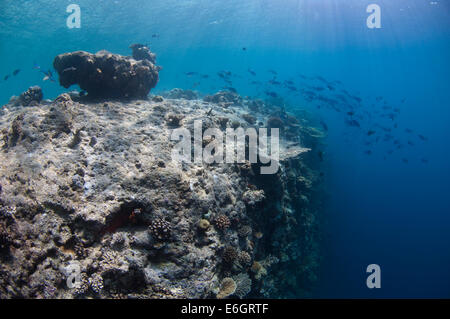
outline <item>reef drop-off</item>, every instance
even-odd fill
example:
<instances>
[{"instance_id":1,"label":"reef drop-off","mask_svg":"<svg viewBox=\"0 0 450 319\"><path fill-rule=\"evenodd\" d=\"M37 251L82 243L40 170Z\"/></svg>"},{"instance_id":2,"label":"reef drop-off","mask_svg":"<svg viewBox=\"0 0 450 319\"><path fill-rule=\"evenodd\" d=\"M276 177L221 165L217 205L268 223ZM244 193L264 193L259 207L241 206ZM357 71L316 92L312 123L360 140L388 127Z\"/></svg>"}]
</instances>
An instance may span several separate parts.
<instances>
[{"instance_id":1,"label":"reef drop-off","mask_svg":"<svg viewBox=\"0 0 450 319\"><path fill-rule=\"evenodd\" d=\"M320 206L320 175L317 170L318 162L313 152L319 142L317 137L311 135L307 120L287 115L278 118L272 106L227 92L219 92L220 99L166 99L159 97L148 100L87 102L64 93L53 101L45 101L38 105L25 106L9 104L3 107L0 119L0 298L193 298L300 297L315 280L319 258L318 249ZM187 163L180 166L170 160L174 142L170 140L172 129L179 126L192 130L194 120L202 120L204 127L257 127L276 120L282 125L280 170L274 175L260 175L257 165L248 163L224 164L203 164ZM80 273L77 287L68 287L69 270L75 264ZM251 114L252 121L243 119Z\"/></svg>"}]
</instances>

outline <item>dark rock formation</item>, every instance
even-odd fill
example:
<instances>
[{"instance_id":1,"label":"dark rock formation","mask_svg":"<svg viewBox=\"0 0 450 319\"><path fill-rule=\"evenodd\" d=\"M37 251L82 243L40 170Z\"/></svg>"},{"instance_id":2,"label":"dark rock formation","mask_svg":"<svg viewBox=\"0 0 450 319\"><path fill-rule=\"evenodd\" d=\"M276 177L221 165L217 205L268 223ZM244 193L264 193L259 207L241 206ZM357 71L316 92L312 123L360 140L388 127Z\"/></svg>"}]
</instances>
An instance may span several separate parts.
<instances>
[{"instance_id":1,"label":"dark rock formation","mask_svg":"<svg viewBox=\"0 0 450 319\"><path fill-rule=\"evenodd\" d=\"M68 89L71 85L78 84L83 91L84 90L88 92L89 97L100 98L145 98L153 87L155 87L158 81L158 73L160 68L154 64L155 56L147 48L141 47L139 57L144 58L139 60L130 57L126 57L105 51L101 51L95 54L80 51L58 55L55 59L53 65L59 76L60 85Z\"/></svg>"},{"instance_id":2,"label":"dark rock formation","mask_svg":"<svg viewBox=\"0 0 450 319\"><path fill-rule=\"evenodd\" d=\"M144 45L140 44L134 44L129 47L132 49L132 55L135 60L148 60L154 64L156 64L156 54L152 53L148 47Z\"/></svg>"}]
</instances>

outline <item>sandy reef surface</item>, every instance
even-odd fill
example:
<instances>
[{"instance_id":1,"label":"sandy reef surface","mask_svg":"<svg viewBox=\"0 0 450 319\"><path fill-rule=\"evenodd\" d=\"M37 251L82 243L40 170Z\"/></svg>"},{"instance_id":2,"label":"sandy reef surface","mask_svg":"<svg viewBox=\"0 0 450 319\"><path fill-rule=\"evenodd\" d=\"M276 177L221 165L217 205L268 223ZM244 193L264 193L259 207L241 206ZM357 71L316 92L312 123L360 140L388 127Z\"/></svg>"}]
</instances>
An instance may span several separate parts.
<instances>
[{"instance_id":1,"label":"sandy reef surface","mask_svg":"<svg viewBox=\"0 0 450 319\"><path fill-rule=\"evenodd\" d=\"M319 251L321 196L319 166L316 149L321 137L320 132L309 126L307 119L290 115L278 116L264 103L223 91L200 100L188 92L176 90L166 95L171 99L155 96L147 100L91 101L65 93L54 100L24 106L16 102L5 105L1 110L0 125L0 298L230 298L263 297L280 298L304 296L316 279L320 256ZM176 142L169 139L172 129L179 127L193 128L193 120L202 120L204 129L211 127L281 127L281 161L279 171L273 175L260 175L258 165L249 163L223 164L177 164L171 161L171 152ZM73 265L79 268L75 287L69 288L67 282ZM177 93L187 97L191 99L177 98Z\"/></svg>"}]
</instances>

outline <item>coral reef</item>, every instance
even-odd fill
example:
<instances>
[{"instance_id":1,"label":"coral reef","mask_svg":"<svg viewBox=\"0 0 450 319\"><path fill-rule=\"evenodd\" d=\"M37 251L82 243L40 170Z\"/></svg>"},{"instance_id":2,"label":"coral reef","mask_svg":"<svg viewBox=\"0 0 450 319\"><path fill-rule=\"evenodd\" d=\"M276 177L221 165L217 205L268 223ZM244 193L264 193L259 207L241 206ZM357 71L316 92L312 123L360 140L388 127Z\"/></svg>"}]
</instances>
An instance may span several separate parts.
<instances>
[{"instance_id":1,"label":"coral reef","mask_svg":"<svg viewBox=\"0 0 450 319\"><path fill-rule=\"evenodd\" d=\"M170 239L171 235L171 224L163 219L158 219L153 221L149 227L150 232L154 238L160 241L162 241Z\"/></svg>"},{"instance_id":2,"label":"coral reef","mask_svg":"<svg viewBox=\"0 0 450 319\"><path fill-rule=\"evenodd\" d=\"M315 149L318 137L307 135L315 130L300 129L309 124L303 120L298 125L284 116L278 116L286 130L303 134L307 142L300 143L294 133L282 136L280 143L280 168L276 174L261 176L258 163L185 163L181 164L171 161L171 153L176 142L169 138L174 127L183 127L193 131L194 120L202 119L204 128L261 125L274 116L272 106L227 92L220 92L211 102L195 99L158 99L126 101L92 101L65 94L48 103L27 106L6 104L0 121L0 298L277 298L298 297L314 283L319 262L318 248L321 202L319 162L309 149ZM127 61L135 66L141 62L108 54L101 54L92 59L94 64L104 59L119 60L118 67ZM78 269L77 285L69 287L67 283L73 269ZM253 125L243 119L242 114L251 114L256 119ZM93 55L77 52L72 58L87 59Z\"/></svg>"},{"instance_id":3,"label":"coral reef","mask_svg":"<svg viewBox=\"0 0 450 319\"><path fill-rule=\"evenodd\" d=\"M129 47L132 49L132 57L136 60L138 61L143 60L147 60L154 64L156 64L156 54L152 53L148 47L142 44L133 44Z\"/></svg>"},{"instance_id":4,"label":"coral reef","mask_svg":"<svg viewBox=\"0 0 450 319\"><path fill-rule=\"evenodd\" d=\"M221 287L219 293L217 294L217 298L219 299L223 299L235 293L237 286L233 278L226 277L228 278L224 278L221 283Z\"/></svg>"},{"instance_id":5,"label":"coral reef","mask_svg":"<svg viewBox=\"0 0 450 319\"><path fill-rule=\"evenodd\" d=\"M216 218L215 223L216 227L221 230L225 230L230 227L231 223L229 219L226 215L221 215Z\"/></svg>"},{"instance_id":6,"label":"coral reef","mask_svg":"<svg viewBox=\"0 0 450 319\"><path fill-rule=\"evenodd\" d=\"M42 89L38 86L32 86L26 91L22 93L19 97L16 102L16 105L21 105L25 106L36 105L40 103L43 99L43 94Z\"/></svg>"},{"instance_id":7,"label":"coral reef","mask_svg":"<svg viewBox=\"0 0 450 319\"><path fill-rule=\"evenodd\" d=\"M162 96L168 99L181 99L192 100L196 100L200 97L199 96L195 91L189 90L184 90L179 88L175 88L171 90L166 92L161 93Z\"/></svg>"},{"instance_id":8,"label":"coral reef","mask_svg":"<svg viewBox=\"0 0 450 319\"><path fill-rule=\"evenodd\" d=\"M68 88L72 85L78 84L81 89L87 91L89 97L98 98L145 98L153 87L155 87L158 81L158 73L160 69L155 63L155 55L148 50L145 46L137 47L133 46L133 55L135 58L126 57L104 51L93 54L83 51L79 51L58 55L54 60L53 65L59 76L59 82L63 87Z\"/></svg>"},{"instance_id":9,"label":"coral reef","mask_svg":"<svg viewBox=\"0 0 450 319\"><path fill-rule=\"evenodd\" d=\"M206 96L204 97L204 101L214 103L224 103L222 104L226 106L233 105L241 105L243 100L241 96L234 92L228 91L221 91L211 96Z\"/></svg>"}]
</instances>

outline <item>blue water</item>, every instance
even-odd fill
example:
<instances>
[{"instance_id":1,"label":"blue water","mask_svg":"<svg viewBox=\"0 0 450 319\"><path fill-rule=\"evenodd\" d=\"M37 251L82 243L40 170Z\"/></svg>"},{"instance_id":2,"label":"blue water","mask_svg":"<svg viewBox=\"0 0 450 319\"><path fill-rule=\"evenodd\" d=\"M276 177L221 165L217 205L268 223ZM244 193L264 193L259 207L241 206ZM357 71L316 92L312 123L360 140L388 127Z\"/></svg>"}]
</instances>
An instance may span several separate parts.
<instances>
[{"instance_id":1,"label":"blue water","mask_svg":"<svg viewBox=\"0 0 450 319\"><path fill-rule=\"evenodd\" d=\"M374 116L372 120L364 120L362 130L344 124L344 115L326 108L317 109L301 96L284 91L279 92L289 103L290 108L307 108L321 116L330 128L325 148L326 184L329 195L325 217L324 259L319 283L313 295L322 297L450 297L450 154L448 141L450 132L450 1L398 0L373 1L357 0L283 0L218 1L214 0L119 0L115 1L69 0L28 1L24 0L1 0L0 8L0 104L6 103L12 95L17 95L32 85L41 85L46 98L53 98L65 90L54 83L42 80L42 74L32 68L35 62L45 69L51 68L53 59L57 54L77 50L95 52L103 49L128 56L130 43L147 43L158 56L157 63L163 66L155 93L176 87L193 88L203 93L219 91L224 84L214 75L221 70L228 70L240 76L233 77L233 86L243 95L262 96L265 90L250 84L250 80L267 81L272 77L268 69L277 70L279 80L292 79L299 85L299 73L311 77L319 75L330 81L340 81L347 91L362 98L363 109ZM380 143L370 146L371 156L364 153L367 149L365 131L375 123L391 124L388 119L377 118L375 111L380 106L373 100L381 95L387 103L401 110L395 121L399 126L391 134L405 143L410 138L405 128L428 137L426 142L415 137L414 144L387 155L392 144ZM82 29L67 29L66 24L66 6L71 3L79 4L82 11ZM376 2L381 8L382 29L369 29L366 25L366 6ZM381 289L366 288L366 266L373 263L379 264L382 272ZM209 79L197 80L183 74L192 71L210 75ZM22 69L19 74L3 82L3 77L15 69ZM249 68L256 73L255 78L248 72Z\"/></svg>"}]
</instances>

